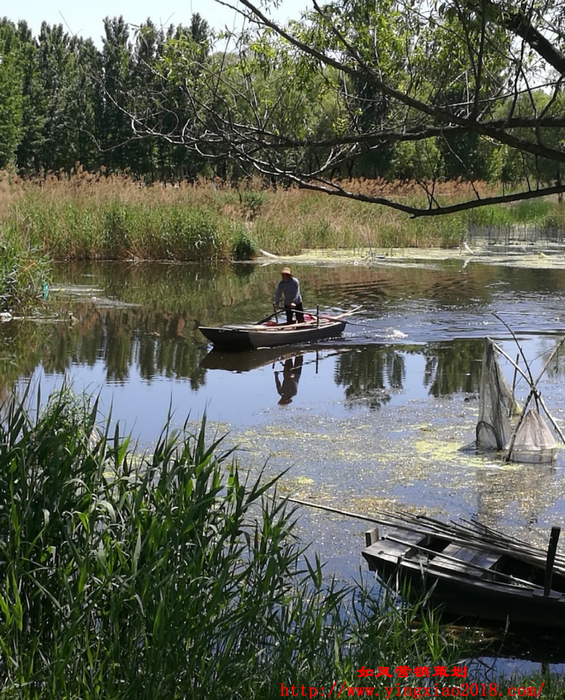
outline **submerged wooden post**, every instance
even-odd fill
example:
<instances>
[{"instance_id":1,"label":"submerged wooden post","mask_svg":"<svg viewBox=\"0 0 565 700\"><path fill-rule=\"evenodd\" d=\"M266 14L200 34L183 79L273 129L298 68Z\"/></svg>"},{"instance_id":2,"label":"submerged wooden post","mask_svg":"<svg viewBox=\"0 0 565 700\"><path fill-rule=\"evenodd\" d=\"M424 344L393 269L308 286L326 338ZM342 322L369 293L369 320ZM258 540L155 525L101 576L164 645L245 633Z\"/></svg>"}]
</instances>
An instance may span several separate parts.
<instances>
[{"instance_id":1,"label":"submerged wooden post","mask_svg":"<svg viewBox=\"0 0 565 700\"><path fill-rule=\"evenodd\" d=\"M560 534L560 527L552 527L551 532L547 555L546 564L545 577L544 596L549 596L552 582L554 559L555 560L557 546Z\"/></svg>"}]
</instances>

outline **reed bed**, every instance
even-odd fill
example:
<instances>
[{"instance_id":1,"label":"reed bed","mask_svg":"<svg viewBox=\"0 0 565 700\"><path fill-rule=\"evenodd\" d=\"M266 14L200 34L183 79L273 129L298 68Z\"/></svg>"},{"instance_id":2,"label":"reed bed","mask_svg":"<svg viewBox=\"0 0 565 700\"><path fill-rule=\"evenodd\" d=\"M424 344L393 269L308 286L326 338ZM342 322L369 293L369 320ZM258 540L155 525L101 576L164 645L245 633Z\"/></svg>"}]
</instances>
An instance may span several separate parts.
<instances>
[{"instance_id":1,"label":"reed bed","mask_svg":"<svg viewBox=\"0 0 565 700\"><path fill-rule=\"evenodd\" d=\"M295 512L276 495L276 480L245 479L230 450L222 449L221 439L206 443L204 419L200 431L175 433L167 426L151 453L139 454L127 438L105 423L100 428L96 402L64 390L50 397L46 407L27 411L15 397L5 402L0 438L0 528L0 670L3 698L263 698L280 696L281 684L319 686L336 679L357 685L357 669L369 662L456 663L459 654L431 615L415 623L416 609L377 599L360 588L324 580L319 560L308 561L293 533Z\"/></svg>"},{"instance_id":2,"label":"reed bed","mask_svg":"<svg viewBox=\"0 0 565 700\"><path fill-rule=\"evenodd\" d=\"M79 168L72 174L48 175L40 180L24 181L5 173L0 176L0 224L12 227L20 239L56 259L117 259L206 260L253 257L260 248L283 255L299 253L306 248L329 248L453 247L459 245L465 236L469 222L479 225L499 224L533 219L543 225L545 221L563 226L565 215L555 202L536 202L440 217L433 220L417 219L387 208L294 188L265 188L260 181L248 181L232 186L212 181L146 186L127 177L86 173ZM383 181L355 181L346 183L350 190L400 198L409 203L424 203L423 190L413 183L387 183ZM434 194L445 202L453 202L469 195L471 186L464 182L438 184ZM484 194L489 190L480 182L476 187Z\"/></svg>"}]
</instances>

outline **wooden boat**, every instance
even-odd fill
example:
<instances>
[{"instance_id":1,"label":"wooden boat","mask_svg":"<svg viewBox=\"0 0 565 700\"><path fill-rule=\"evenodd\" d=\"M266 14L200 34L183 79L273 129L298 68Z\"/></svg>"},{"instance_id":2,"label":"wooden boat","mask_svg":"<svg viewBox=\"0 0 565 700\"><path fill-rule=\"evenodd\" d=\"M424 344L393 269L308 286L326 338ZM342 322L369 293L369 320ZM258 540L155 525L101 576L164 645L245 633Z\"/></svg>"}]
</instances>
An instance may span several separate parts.
<instances>
[{"instance_id":1,"label":"wooden boat","mask_svg":"<svg viewBox=\"0 0 565 700\"><path fill-rule=\"evenodd\" d=\"M371 568L385 582L409 593L414 598L427 594L431 605L452 616L523 625L540 629L565 630L565 558L554 556L560 529L554 527L548 552L493 530L479 523L469 523L465 526L442 523L431 518L405 515L399 517L393 515L382 522L386 524L366 532L366 546L362 553ZM403 589L398 584L408 584Z\"/></svg>"},{"instance_id":2,"label":"wooden boat","mask_svg":"<svg viewBox=\"0 0 565 700\"><path fill-rule=\"evenodd\" d=\"M282 323L268 322L257 324L229 324L219 327L200 326L199 330L215 347L230 350L236 350L274 347L291 344L309 343L341 335L346 325L343 318L347 313L337 316L321 315L314 317L305 313L306 322L287 325Z\"/></svg>"}]
</instances>

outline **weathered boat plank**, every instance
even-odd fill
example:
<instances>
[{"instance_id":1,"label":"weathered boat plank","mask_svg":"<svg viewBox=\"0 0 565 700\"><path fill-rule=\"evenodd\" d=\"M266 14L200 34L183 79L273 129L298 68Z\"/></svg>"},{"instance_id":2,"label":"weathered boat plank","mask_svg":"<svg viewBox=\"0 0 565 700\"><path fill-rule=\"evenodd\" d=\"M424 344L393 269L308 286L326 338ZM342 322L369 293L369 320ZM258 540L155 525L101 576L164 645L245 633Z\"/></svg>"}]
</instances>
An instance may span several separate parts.
<instances>
[{"instance_id":1,"label":"weathered boat plank","mask_svg":"<svg viewBox=\"0 0 565 700\"><path fill-rule=\"evenodd\" d=\"M433 561L432 565L477 577L485 577L487 572L481 569L488 569L497 564L501 559L501 555L455 544L450 544L438 554L438 558ZM452 558L447 560L446 555Z\"/></svg>"}]
</instances>

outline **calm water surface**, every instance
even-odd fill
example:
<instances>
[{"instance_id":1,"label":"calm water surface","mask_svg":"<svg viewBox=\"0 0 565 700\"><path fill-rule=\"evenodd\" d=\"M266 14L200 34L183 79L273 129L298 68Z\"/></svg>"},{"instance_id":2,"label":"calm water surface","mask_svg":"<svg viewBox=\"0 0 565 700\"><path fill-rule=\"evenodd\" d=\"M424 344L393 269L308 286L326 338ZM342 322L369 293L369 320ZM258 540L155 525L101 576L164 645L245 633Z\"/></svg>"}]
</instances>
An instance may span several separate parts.
<instances>
[{"instance_id":1,"label":"calm water surface","mask_svg":"<svg viewBox=\"0 0 565 700\"><path fill-rule=\"evenodd\" d=\"M448 261L432 263L294 267L302 287L306 308L345 309L362 304L342 338L310 346L229 354L213 352L197 330L198 325L257 320L269 314L279 266L242 265L216 268L185 265L92 265L56 267L49 315L58 314L54 322L11 322L0 326L0 369L6 391L13 382L40 384L43 395L71 379L74 389L100 393L103 407L144 445L154 443L170 411L179 427L187 416L195 426L206 411L211 434L230 432L226 442L239 445L241 465L253 473L264 467L269 475L289 469L282 481L282 490L303 499L361 513L400 506L442 517L480 517L485 523L544 544L552 524L565 524L563 452L552 466L505 465L474 450L483 339L488 335L499 341L511 357L517 354L517 346L495 313L513 328L536 375L565 329L565 269L518 269L507 266ZM349 579L365 567L360 558L365 523L305 508L299 521L304 537L314 542L329 570ZM565 429L564 361L558 355L540 384L543 396L557 422ZM516 393L523 398L529 389L521 382ZM512 370L506 364L505 375L512 381Z\"/></svg>"}]
</instances>

